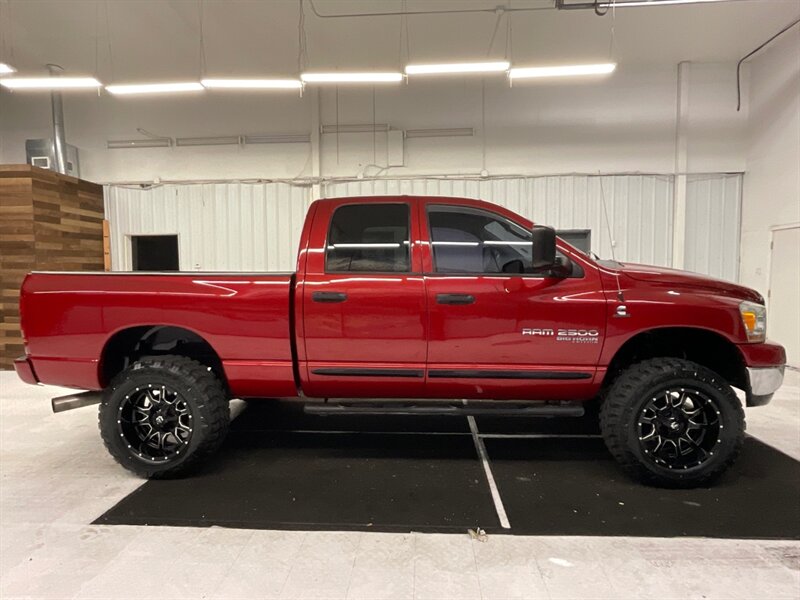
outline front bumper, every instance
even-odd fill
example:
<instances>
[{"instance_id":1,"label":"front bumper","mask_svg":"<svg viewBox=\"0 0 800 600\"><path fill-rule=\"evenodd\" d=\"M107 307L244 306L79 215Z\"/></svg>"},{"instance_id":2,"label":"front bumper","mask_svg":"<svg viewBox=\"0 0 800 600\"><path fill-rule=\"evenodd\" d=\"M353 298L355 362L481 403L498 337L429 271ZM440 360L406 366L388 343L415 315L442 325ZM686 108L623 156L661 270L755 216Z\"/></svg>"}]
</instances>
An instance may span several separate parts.
<instances>
[{"instance_id":1,"label":"front bumper","mask_svg":"<svg viewBox=\"0 0 800 600\"><path fill-rule=\"evenodd\" d=\"M29 358L24 356L14 360L14 367L17 374L22 381L29 384L38 384L39 382L36 376Z\"/></svg>"},{"instance_id":2,"label":"front bumper","mask_svg":"<svg viewBox=\"0 0 800 600\"><path fill-rule=\"evenodd\" d=\"M746 384L744 388L746 393L746 405L749 407L765 405L771 401L773 395L781 385L783 381L786 359L785 349L781 345L768 341L758 343L742 344L738 345L747 374L747 381L741 383Z\"/></svg>"},{"instance_id":3,"label":"front bumper","mask_svg":"<svg viewBox=\"0 0 800 600\"><path fill-rule=\"evenodd\" d=\"M775 392L781 387L784 377L785 367L784 365L773 367L747 367L749 386L747 393L747 406L761 406L770 402Z\"/></svg>"}]
</instances>

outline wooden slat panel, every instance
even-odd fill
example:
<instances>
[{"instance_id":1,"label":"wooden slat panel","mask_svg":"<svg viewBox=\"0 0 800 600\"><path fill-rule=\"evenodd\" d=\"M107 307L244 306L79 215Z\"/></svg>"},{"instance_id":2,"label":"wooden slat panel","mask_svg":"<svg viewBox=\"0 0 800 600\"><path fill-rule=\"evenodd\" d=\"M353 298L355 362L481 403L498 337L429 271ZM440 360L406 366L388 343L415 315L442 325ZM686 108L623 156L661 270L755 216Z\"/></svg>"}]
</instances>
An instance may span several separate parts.
<instances>
[{"instance_id":1,"label":"wooden slat panel","mask_svg":"<svg viewBox=\"0 0 800 600\"><path fill-rule=\"evenodd\" d=\"M103 270L105 265L103 228L104 210L102 186L27 165L0 165L0 368L11 368L13 360L24 352L19 325L19 312L18 308L19 288L25 275L32 270Z\"/></svg>"}]
</instances>

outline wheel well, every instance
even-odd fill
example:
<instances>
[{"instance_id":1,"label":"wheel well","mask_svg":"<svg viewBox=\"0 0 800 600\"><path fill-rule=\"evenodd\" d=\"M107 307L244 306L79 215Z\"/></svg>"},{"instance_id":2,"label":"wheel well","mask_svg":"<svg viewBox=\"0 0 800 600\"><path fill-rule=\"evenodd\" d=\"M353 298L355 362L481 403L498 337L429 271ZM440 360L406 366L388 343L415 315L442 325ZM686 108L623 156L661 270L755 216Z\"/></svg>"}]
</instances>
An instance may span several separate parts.
<instances>
[{"instance_id":1,"label":"wheel well","mask_svg":"<svg viewBox=\"0 0 800 600\"><path fill-rule=\"evenodd\" d=\"M181 327L161 325L144 325L118 331L107 341L101 356L99 370L101 386L105 387L119 372L138 359L144 356L173 355L185 356L210 367L223 384L227 385L221 360L213 348L206 340L196 333Z\"/></svg>"},{"instance_id":2,"label":"wheel well","mask_svg":"<svg viewBox=\"0 0 800 600\"><path fill-rule=\"evenodd\" d=\"M628 340L618 351L610 363L604 382L604 388L609 386L623 370L633 364L649 358L666 357L681 358L695 362L710 369L721 376L731 385L744 390L747 386L747 377L745 364L735 345L718 334L707 330L691 328L663 328L640 333Z\"/></svg>"}]
</instances>

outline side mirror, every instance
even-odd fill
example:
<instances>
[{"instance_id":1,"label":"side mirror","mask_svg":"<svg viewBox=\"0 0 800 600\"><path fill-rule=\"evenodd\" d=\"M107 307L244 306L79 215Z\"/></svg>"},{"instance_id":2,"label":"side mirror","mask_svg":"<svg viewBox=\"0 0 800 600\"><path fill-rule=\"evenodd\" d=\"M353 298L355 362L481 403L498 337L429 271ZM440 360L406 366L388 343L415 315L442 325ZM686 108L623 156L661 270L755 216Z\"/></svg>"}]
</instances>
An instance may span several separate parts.
<instances>
[{"instance_id":1,"label":"side mirror","mask_svg":"<svg viewBox=\"0 0 800 600\"><path fill-rule=\"evenodd\" d=\"M556 261L556 233L554 229L543 225L534 225L532 232L532 257L531 266L534 271L540 271L552 269Z\"/></svg>"},{"instance_id":2,"label":"side mirror","mask_svg":"<svg viewBox=\"0 0 800 600\"><path fill-rule=\"evenodd\" d=\"M554 264L551 270L551 272L554 277L563 278L569 277L573 271L573 264L569 257L565 256L557 256Z\"/></svg>"}]
</instances>

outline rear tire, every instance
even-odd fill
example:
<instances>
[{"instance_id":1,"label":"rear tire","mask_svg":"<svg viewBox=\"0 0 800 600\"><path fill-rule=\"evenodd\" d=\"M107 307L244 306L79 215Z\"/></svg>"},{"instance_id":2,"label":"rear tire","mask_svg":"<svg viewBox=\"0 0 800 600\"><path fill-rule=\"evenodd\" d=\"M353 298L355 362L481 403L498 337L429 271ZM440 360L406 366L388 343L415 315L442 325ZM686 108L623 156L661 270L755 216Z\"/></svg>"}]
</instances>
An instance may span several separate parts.
<instances>
[{"instance_id":1,"label":"rear tire","mask_svg":"<svg viewBox=\"0 0 800 600\"><path fill-rule=\"evenodd\" d=\"M220 447L228 431L230 418L228 398L223 386L210 368L184 356L167 355L142 358L117 375L106 389L99 410L99 427L105 446L117 462L140 477L149 478L170 478L185 474Z\"/></svg>"},{"instance_id":2,"label":"rear tire","mask_svg":"<svg viewBox=\"0 0 800 600\"><path fill-rule=\"evenodd\" d=\"M740 402L727 382L711 370L687 360L670 358L656 358L633 365L620 375L609 390L601 407L600 420L601 431L607 447L626 473L646 484L672 488L689 488L709 484L718 477L734 462L742 447L745 427L744 412Z\"/></svg>"}]
</instances>

